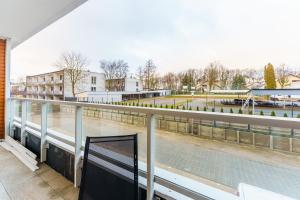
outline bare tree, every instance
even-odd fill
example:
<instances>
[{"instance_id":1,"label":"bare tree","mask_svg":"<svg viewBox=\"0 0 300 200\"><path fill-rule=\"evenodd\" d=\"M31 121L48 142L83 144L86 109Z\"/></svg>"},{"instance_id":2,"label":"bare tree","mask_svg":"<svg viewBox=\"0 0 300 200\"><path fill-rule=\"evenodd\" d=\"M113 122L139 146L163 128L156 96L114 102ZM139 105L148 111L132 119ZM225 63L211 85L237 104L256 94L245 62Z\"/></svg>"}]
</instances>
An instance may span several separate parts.
<instances>
[{"instance_id":1,"label":"bare tree","mask_svg":"<svg viewBox=\"0 0 300 200\"><path fill-rule=\"evenodd\" d=\"M227 89L229 84L230 76L230 70L226 69L223 65L219 65L218 68L219 80L220 84L220 88L223 89Z\"/></svg>"},{"instance_id":2,"label":"bare tree","mask_svg":"<svg viewBox=\"0 0 300 200\"><path fill-rule=\"evenodd\" d=\"M209 64L205 69L205 75L208 85L208 89L210 90L217 84L218 80L218 64L215 62L213 62Z\"/></svg>"},{"instance_id":3,"label":"bare tree","mask_svg":"<svg viewBox=\"0 0 300 200\"><path fill-rule=\"evenodd\" d=\"M108 84L107 86L109 91L111 88L112 79L119 79L126 78L129 68L128 64L124 61L123 60L119 60L111 61L101 60L100 63L100 67L104 72Z\"/></svg>"},{"instance_id":4,"label":"bare tree","mask_svg":"<svg viewBox=\"0 0 300 200\"><path fill-rule=\"evenodd\" d=\"M55 66L62 70L64 70L65 74L69 80L71 85L72 93L73 97L75 97L76 93L75 89L80 81L89 75L89 71L88 73L87 68L88 62L86 57L85 57L81 54L80 53L71 51L72 52L67 52L62 54L60 58L56 61Z\"/></svg>"},{"instance_id":5,"label":"bare tree","mask_svg":"<svg viewBox=\"0 0 300 200\"><path fill-rule=\"evenodd\" d=\"M174 73L170 72L166 74L162 77L162 81L163 87L165 89L175 90L176 88L176 75Z\"/></svg>"},{"instance_id":6,"label":"bare tree","mask_svg":"<svg viewBox=\"0 0 300 200\"><path fill-rule=\"evenodd\" d=\"M142 66L140 66L137 68L136 75L142 83L143 85L143 87L145 87L144 78L144 71Z\"/></svg>"},{"instance_id":7,"label":"bare tree","mask_svg":"<svg viewBox=\"0 0 300 200\"><path fill-rule=\"evenodd\" d=\"M143 80L144 78L146 89L150 90L151 89L155 89L157 86L158 82L157 78L158 76L156 72L156 67L152 60L147 60L143 71L144 76Z\"/></svg>"},{"instance_id":8,"label":"bare tree","mask_svg":"<svg viewBox=\"0 0 300 200\"><path fill-rule=\"evenodd\" d=\"M280 87L281 88L285 88L283 87L287 86L288 82L289 82L288 77L288 73L289 73L287 68L286 68L285 64L281 64L277 69L277 82L279 83Z\"/></svg>"}]
</instances>

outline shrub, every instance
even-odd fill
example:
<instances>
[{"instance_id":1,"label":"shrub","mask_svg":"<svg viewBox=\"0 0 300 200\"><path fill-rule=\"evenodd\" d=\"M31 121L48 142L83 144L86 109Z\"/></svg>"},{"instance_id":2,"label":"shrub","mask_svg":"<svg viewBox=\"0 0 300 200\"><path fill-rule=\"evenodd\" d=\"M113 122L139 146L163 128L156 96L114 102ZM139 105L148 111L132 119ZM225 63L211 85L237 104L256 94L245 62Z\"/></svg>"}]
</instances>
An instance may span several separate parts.
<instances>
[{"instance_id":1,"label":"shrub","mask_svg":"<svg viewBox=\"0 0 300 200\"><path fill-rule=\"evenodd\" d=\"M141 106L143 107L144 106L142 102Z\"/></svg>"},{"instance_id":2,"label":"shrub","mask_svg":"<svg viewBox=\"0 0 300 200\"><path fill-rule=\"evenodd\" d=\"M160 108L163 108L163 105L161 103Z\"/></svg>"},{"instance_id":3,"label":"shrub","mask_svg":"<svg viewBox=\"0 0 300 200\"><path fill-rule=\"evenodd\" d=\"M135 102L134 101L132 105L135 106Z\"/></svg>"},{"instance_id":4,"label":"shrub","mask_svg":"<svg viewBox=\"0 0 300 200\"><path fill-rule=\"evenodd\" d=\"M168 109L168 105L166 103L165 108Z\"/></svg>"},{"instance_id":5,"label":"shrub","mask_svg":"<svg viewBox=\"0 0 300 200\"><path fill-rule=\"evenodd\" d=\"M152 104L148 105L152 108Z\"/></svg>"},{"instance_id":6,"label":"shrub","mask_svg":"<svg viewBox=\"0 0 300 200\"><path fill-rule=\"evenodd\" d=\"M300 114L299 115L298 113L297 118L300 118Z\"/></svg>"},{"instance_id":7,"label":"shrub","mask_svg":"<svg viewBox=\"0 0 300 200\"><path fill-rule=\"evenodd\" d=\"M223 107L221 107L220 112L223 113L224 111Z\"/></svg>"},{"instance_id":8,"label":"shrub","mask_svg":"<svg viewBox=\"0 0 300 200\"><path fill-rule=\"evenodd\" d=\"M212 112L215 112L215 108L212 108Z\"/></svg>"},{"instance_id":9,"label":"shrub","mask_svg":"<svg viewBox=\"0 0 300 200\"><path fill-rule=\"evenodd\" d=\"M243 114L243 112L241 108L240 108L238 112L239 114Z\"/></svg>"},{"instance_id":10,"label":"shrub","mask_svg":"<svg viewBox=\"0 0 300 200\"><path fill-rule=\"evenodd\" d=\"M276 116L276 115L275 111L272 111L271 114L271 116Z\"/></svg>"},{"instance_id":11,"label":"shrub","mask_svg":"<svg viewBox=\"0 0 300 200\"><path fill-rule=\"evenodd\" d=\"M139 103L137 103L136 106L139 106Z\"/></svg>"},{"instance_id":12,"label":"shrub","mask_svg":"<svg viewBox=\"0 0 300 200\"><path fill-rule=\"evenodd\" d=\"M234 113L232 108L230 108L230 113Z\"/></svg>"},{"instance_id":13,"label":"shrub","mask_svg":"<svg viewBox=\"0 0 300 200\"><path fill-rule=\"evenodd\" d=\"M146 104L143 106L148 107L148 105Z\"/></svg>"},{"instance_id":14,"label":"shrub","mask_svg":"<svg viewBox=\"0 0 300 200\"><path fill-rule=\"evenodd\" d=\"M183 104L182 110L185 110L185 106Z\"/></svg>"},{"instance_id":15,"label":"shrub","mask_svg":"<svg viewBox=\"0 0 300 200\"><path fill-rule=\"evenodd\" d=\"M171 105L171 109L174 109L174 107L175 106Z\"/></svg>"},{"instance_id":16,"label":"shrub","mask_svg":"<svg viewBox=\"0 0 300 200\"><path fill-rule=\"evenodd\" d=\"M176 106L176 109L179 109L179 106Z\"/></svg>"},{"instance_id":17,"label":"shrub","mask_svg":"<svg viewBox=\"0 0 300 200\"><path fill-rule=\"evenodd\" d=\"M155 103L154 107L157 108L157 105Z\"/></svg>"},{"instance_id":18,"label":"shrub","mask_svg":"<svg viewBox=\"0 0 300 200\"><path fill-rule=\"evenodd\" d=\"M192 110L191 106L190 105L189 110Z\"/></svg>"},{"instance_id":19,"label":"shrub","mask_svg":"<svg viewBox=\"0 0 300 200\"><path fill-rule=\"evenodd\" d=\"M249 115L253 115L253 113L251 109L248 113Z\"/></svg>"},{"instance_id":20,"label":"shrub","mask_svg":"<svg viewBox=\"0 0 300 200\"><path fill-rule=\"evenodd\" d=\"M203 111L207 111L206 105L203 109Z\"/></svg>"},{"instance_id":21,"label":"shrub","mask_svg":"<svg viewBox=\"0 0 300 200\"><path fill-rule=\"evenodd\" d=\"M288 114L286 113L284 113L283 117L288 117Z\"/></svg>"},{"instance_id":22,"label":"shrub","mask_svg":"<svg viewBox=\"0 0 300 200\"><path fill-rule=\"evenodd\" d=\"M261 109L260 114L260 115L264 115L264 113Z\"/></svg>"},{"instance_id":23,"label":"shrub","mask_svg":"<svg viewBox=\"0 0 300 200\"><path fill-rule=\"evenodd\" d=\"M197 106L196 110L199 111L199 106Z\"/></svg>"}]
</instances>

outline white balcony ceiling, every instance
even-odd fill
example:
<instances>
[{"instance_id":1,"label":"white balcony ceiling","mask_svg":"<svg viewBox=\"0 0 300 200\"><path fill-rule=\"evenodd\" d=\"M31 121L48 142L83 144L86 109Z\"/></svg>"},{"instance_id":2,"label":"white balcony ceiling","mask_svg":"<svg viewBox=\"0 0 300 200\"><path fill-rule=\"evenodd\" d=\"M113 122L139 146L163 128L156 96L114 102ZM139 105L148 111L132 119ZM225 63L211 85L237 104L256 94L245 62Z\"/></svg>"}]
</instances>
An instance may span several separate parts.
<instances>
[{"instance_id":1,"label":"white balcony ceiling","mask_svg":"<svg viewBox=\"0 0 300 200\"><path fill-rule=\"evenodd\" d=\"M29 38L60 18L79 6L88 0L0 0L0 37L12 39L12 46L13 48L24 41Z\"/></svg>"}]
</instances>

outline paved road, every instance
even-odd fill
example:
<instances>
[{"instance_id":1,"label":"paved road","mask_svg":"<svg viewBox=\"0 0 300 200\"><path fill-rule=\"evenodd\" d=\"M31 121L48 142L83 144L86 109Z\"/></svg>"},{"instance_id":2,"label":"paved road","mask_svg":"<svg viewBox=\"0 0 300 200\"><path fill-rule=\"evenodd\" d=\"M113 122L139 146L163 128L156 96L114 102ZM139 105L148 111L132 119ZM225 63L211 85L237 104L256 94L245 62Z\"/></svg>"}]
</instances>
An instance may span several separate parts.
<instances>
[{"instance_id":1,"label":"paved road","mask_svg":"<svg viewBox=\"0 0 300 200\"><path fill-rule=\"evenodd\" d=\"M264 150L257 150L250 148L240 147L236 145L217 142L202 139L191 136L156 130L156 158L157 164L165 166L170 170L187 173L197 177L204 178L236 189L239 183L246 183L270 190L296 198L300 199L300 157L282 154ZM104 119L99 119L84 117L84 135L95 136L113 135L139 133L139 158L143 160L146 156L146 128ZM49 113L48 118L48 127L69 135L74 135L74 115L69 113ZM39 117L34 115L32 121L39 122Z\"/></svg>"}]
</instances>

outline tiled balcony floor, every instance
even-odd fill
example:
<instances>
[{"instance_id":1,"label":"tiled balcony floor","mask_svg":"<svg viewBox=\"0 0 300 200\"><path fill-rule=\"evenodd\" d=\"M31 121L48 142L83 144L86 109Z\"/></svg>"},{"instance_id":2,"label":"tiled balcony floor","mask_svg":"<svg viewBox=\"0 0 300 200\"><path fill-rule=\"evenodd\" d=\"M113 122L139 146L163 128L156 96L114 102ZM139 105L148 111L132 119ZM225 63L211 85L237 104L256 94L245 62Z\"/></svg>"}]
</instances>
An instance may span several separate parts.
<instances>
[{"instance_id":1,"label":"tiled balcony floor","mask_svg":"<svg viewBox=\"0 0 300 200\"><path fill-rule=\"evenodd\" d=\"M40 169L35 172L33 172L29 169L11 153L0 147L0 164L1 168L0 175L0 199L3 200L61 200L74 200L78 198L78 189L74 188L72 183L56 172L45 164L40 165Z\"/></svg>"}]
</instances>

